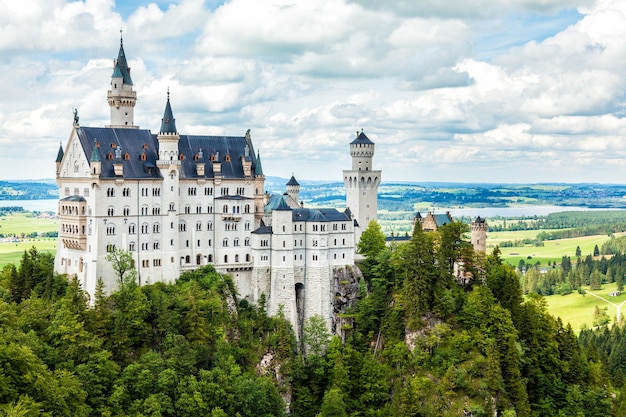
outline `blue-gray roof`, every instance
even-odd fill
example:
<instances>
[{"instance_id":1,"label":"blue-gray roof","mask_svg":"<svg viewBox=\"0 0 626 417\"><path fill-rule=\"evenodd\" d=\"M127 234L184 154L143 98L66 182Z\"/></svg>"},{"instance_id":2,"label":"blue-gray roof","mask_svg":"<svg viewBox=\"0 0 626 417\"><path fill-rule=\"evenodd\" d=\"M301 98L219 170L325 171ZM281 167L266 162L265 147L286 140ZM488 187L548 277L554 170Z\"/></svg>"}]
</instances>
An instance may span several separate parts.
<instances>
[{"instance_id":1,"label":"blue-gray roof","mask_svg":"<svg viewBox=\"0 0 626 417\"><path fill-rule=\"evenodd\" d=\"M123 47L123 43L120 39L120 48L118 53L118 57L115 63L114 71L111 78L118 77L123 78L123 84L134 85L130 76L130 69L128 66Z\"/></svg>"},{"instance_id":2,"label":"blue-gray roof","mask_svg":"<svg viewBox=\"0 0 626 417\"><path fill-rule=\"evenodd\" d=\"M159 146L157 136L146 129L107 128L79 127L77 133L86 156L94 153L94 142L98 142L101 146L96 149L97 155L101 160L101 178L115 178L113 163L114 159L109 159L109 152L114 158L115 150L112 144L122 149L124 155L128 153L128 160L123 159L123 178L162 178L158 169L154 168L157 162ZM253 150L252 141L243 137L179 135L179 154L183 158L180 162L180 175L181 179L198 178L196 164L200 162L205 163L205 173L204 178L214 178L212 155L220 158L222 178L244 178L242 159L246 144ZM257 162L252 151L252 171ZM200 148L202 148L202 157L200 157Z\"/></svg>"},{"instance_id":3,"label":"blue-gray roof","mask_svg":"<svg viewBox=\"0 0 626 417\"><path fill-rule=\"evenodd\" d=\"M60 200L61 201L79 202L83 202L87 200L84 197L76 195L72 195L72 196L65 197Z\"/></svg>"},{"instance_id":4,"label":"blue-gray roof","mask_svg":"<svg viewBox=\"0 0 626 417\"><path fill-rule=\"evenodd\" d=\"M258 151L257 150L257 155L255 169L255 176L264 176L263 171L260 156L260 152Z\"/></svg>"},{"instance_id":5,"label":"blue-gray roof","mask_svg":"<svg viewBox=\"0 0 626 417\"><path fill-rule=\"evenodd\" d=\"M293 210L289 206L285 200L284 196L281 196L277 205L274 209L274 210L281 211L288 211Z\"/></svg>"},{"instance_id":6,"label":"blue-gray roof","mask_svg":"<svg viewBox=\"0 0 626 417\"><path fill-rule=\"evenodd\" d=\"M362 132L357 136L358 137L349 144L364 144L373 145L374 143Z\"/></svg>"},{"instance_id":7,"label":"blue-gray roof","mask_svg":"<svg viewBox=\"0 0 626 417\"><path fill-rule=\"evenodd\" d=\"M160 133L169 133L173 134L177 133L175 122L175 118L173 117L173 113L171 108L169 96L169 90L167 96L167 100L165 108L161 126Z\"/></svg>"},{"instance_id":8,"label":"blue-gray roof","mask_svg":"<svg viewBox=\"0 0 626 417\"><path fill-rule=\"evenodd\" d=\"M293 209L292 220L294 221L317 222L344 221L350 221L351 219L350 215L345 211L340 211L334 208L301 208L297 209Z\"/></svg>"},{"instance_id":9,"label":"blue-gray roof","mask_svg":"<svg viewBox=\"0 0 626 417\"><path fill-rule=\"evenodd\" d=\"M290 179L286 185L289 186L298 186L300 185L297 181L293 175L292 175Z\"/></svg>"},{"instance_id":10,"label":"blue-gray roof","mask_svg":"<svg viewBox=\"0 0 626 417\"><path fill-rule=\"evenodd\" d=\"M62 160L64 155L63 147L61 143L58 152L57 157L55 162L59 163L63 161Z\"/></svg>"},{"instance_id":11,"label":"blue-gray roof","mask_svg":"<svg viewBox=\"0 0 626 417\"><path fill-rule=\"evenodd\" d=\"M253 231L252 233L255 234L271 234L273 233L272 226L266 226L262 221L260 227Z\"/></svg>"}]
</instances>

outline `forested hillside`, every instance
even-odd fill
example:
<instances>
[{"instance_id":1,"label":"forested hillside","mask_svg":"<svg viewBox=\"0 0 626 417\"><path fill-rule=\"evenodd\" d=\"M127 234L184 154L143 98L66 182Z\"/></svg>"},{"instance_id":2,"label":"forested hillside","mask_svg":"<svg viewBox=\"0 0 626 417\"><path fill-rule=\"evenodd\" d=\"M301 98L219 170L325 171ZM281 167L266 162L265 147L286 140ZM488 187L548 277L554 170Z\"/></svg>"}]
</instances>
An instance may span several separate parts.
<instances>
[{"instance_id":1,"label":"forested hillside","mask_svg":"<svg viewBox=\"0 0 626 417\"><path fill-rule=\"evenodd\" d=\"M52 273L52 258L33 249L25 254L19 266L6 266L0 278L0 416L284 416L312 417L349 416L540 416L621 416L623 378L617 378L604 366L603 357L590 341L582 348L571 328L550 316L540 295L523 300L521 283L515 271L501 261L498 250L487 256L476 255L465 238L468 226L454 221L431 234L416 227L411 242L388 248L376 222L365 231L358 250L366 257L357 302L344 316L342 335L330 337L318 316L305 325L303 344L296 340L286 319L266 316L264 302L256 306L238 298L231 278L217 274L210 266L181 276L174 284L137 285L133 271L120 273L120 290L107 295L101 286L91 306L77 282ZM461 259L465 272L458 277L454 264Z\"/></svg>"}]
</instances>

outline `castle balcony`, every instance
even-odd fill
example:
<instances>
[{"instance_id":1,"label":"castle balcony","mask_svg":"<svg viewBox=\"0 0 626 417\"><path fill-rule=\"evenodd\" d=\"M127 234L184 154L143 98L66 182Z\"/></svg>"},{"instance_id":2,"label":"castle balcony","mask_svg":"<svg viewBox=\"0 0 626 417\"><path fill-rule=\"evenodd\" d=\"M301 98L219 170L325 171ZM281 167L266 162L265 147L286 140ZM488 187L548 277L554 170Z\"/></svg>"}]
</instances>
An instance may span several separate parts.
<instances>
[{"instance_id":1,"label":"castle balcony","mask_svg":"<svg viewBox=\"0 0 626 417\"><path fill-rule=\"evenodd\" d=\"M222 220L227 221L239 221L242 219L243 213L222 213Z\"/></svg>"}]
</instances>

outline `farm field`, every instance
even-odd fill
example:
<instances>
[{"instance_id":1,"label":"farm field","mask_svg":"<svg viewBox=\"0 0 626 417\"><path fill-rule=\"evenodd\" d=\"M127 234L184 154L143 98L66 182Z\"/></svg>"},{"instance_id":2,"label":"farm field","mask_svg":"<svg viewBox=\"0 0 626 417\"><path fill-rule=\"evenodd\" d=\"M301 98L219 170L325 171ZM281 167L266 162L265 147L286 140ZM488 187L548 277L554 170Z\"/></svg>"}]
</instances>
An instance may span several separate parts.
<instances>
[{"instance_id":1,"label":"farm field","mask_svg":"<svg viewBox=\"0 0 626 417\"><path fill-rule=\"evenodd\" d=\"M15 236L20 242L6 241L2 240L0 243L0 269L9 263L18 264L24 252L34 246L41 252L48 252L54 254L56 250L56 238L32 238L22 237L33 233L42 232L54 232L58 230L58 219L49 219L33 217L31 213L8 213L0 218L0 233L5 236Z\"/></svg>"},{"instance_id":2,"label":"farm field","mask_svg":"<svg viewBox=\"0 0 626 417\"><path fill-rule=\"evenodd\" d=\"M538 260L541 265L547 265L548 261L555 262L560 262L562 256L566 255L575 258L576 246L580 246L581 252L583 257L593 253L595 245L599 247L606 241L611 238L606 235L596 235L592 236L585 236L574 238L544 241L544 246L538 246L528 245L521 247L501 247L501 256L507 262L516 266L522 258L526 263L535 264ZM523 230L525 231L501 232L488 233L487 244L489 251L502 242L519 240L536 237L538 230ZM625 235L623 233L615 234L616 237Z\"/></svg>"},{"instance_id":3,"label":"farm field","mask_svg":"<svg viewBox=\"0 0 626 417\"><path fill-rule=\"evenodd\" d=\"M617 283L602 284L602 289L591 291L594 294L603 298L609 302L604 301L588 293L584 295L574 292L568 295L553 295L544 297L547 303L548 312L555 317L561 317L564 324L570 323L577 334L582 328L592 328L594 307L597 306L601 309L607 307L607 313L613 324L615 321L617 309L611 303L619 305L626 300L626 292L614 297L610 297L609 293L617 290ZM621 309L622 321L626 315L626 303ZM590 291L588 287L582 287L586 292Z\"/></svg>"}]
</instances>

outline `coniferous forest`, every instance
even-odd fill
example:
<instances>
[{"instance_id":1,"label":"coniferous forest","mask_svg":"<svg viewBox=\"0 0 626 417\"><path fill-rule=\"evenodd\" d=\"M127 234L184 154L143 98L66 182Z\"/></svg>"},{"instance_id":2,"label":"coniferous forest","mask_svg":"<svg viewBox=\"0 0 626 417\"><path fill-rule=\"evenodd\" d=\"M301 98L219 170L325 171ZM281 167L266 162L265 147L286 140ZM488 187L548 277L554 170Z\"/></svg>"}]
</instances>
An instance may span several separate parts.
<instances>
[{"instance_id":1,"label":"coniferous forest","mask_svg":"<svg viewBox=\"0 0 626 417\"><path fill-rule=\"evenodd\" d=\"M174 284L155 283L138 287L133 269L119 268L119 290L109 294L100 284L94 299L90 301L74 279L53 274L53 259L32 249L24 254L19 266L5 266L0 277L0 416L242 416L430 416L624 416L626 371L626 331L620 326L583 331L578 338L569 325L547 314L545 301L535 292L523 297L523 283L515 270L502 262L497 248L490 254L475 254L466 237L467 225L456 221L426 234L417 223L410 242L388 247L379 226L374 221L363 234L358 251L365 256L357 299L343 315L342 335L329 335L323 318L314 316L306 325L300 342L283 316L267 317L263 298L257 305L239 299L232 279L207 267L183 274Z\"/></svg>"}]
</instances>

